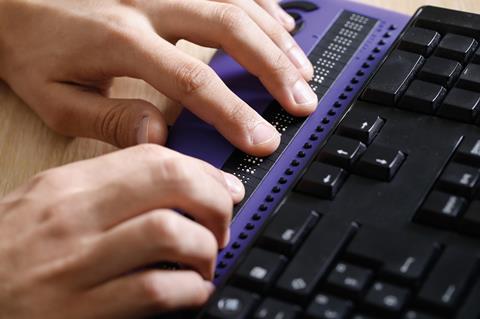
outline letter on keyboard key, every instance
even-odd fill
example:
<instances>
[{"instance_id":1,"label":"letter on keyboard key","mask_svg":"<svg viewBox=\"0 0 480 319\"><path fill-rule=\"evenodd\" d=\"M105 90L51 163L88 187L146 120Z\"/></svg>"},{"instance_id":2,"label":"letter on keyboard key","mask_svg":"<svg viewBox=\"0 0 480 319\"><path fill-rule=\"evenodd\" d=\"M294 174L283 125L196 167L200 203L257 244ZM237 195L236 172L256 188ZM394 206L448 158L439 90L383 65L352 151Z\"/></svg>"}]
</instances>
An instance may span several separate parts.
<instances>
[{"instance_id":1,"label":"letter on keyboard key","mask_svg":"<svg viewBox=\"0 0 480 319\"><path fill-rule=\"evenodd\" d=\"M301 243L308 233L318 220L319 216L317 212L306 210L288 204L283 206L273 218L272 222L266 228L261 239L261 245L271 250L288 255L292 253Z\"/></svg>"},{"instance_id":2,"label":"letter on keyboard key","mask_svg":"<svg viewBox=\"0 0 480 319\"><path fill-rule=\"evenodd\" d=\"M471 198L476 191L480 180L480 170L477 168L455 163L450 163L440 177L438 182L441 189L447 192L455 194L464 197Z\"/></svg>"},{"instance_id":3,"label":"letter on keyboard key","mask_svg":"<svg viewBox=\"0 0 480 319\"><path fill-rule=\"evenodd\" d=\"M382 118L377 115L373 115L364 113L356 112L350 112L343 121L342 120L338 129L338 133L343 136L349 137L358 140L367 145L371 144L380 131L383 126L385 122Z\"/></svg>"},{"instance_id":4,"label":"letter on keyboard key","mask_svg":"<svg viewBox=\"0 0 480 319\"><path fill-rule=\"evenodd\" d=\"M338 135L334 135L330 137L327 143L321 151L318 157L319 160L336 166L339 166L347 170L351 169L361 155L365 152L366 148L364 144L358 141Z\"/></svg>"},{"instance_id":5,"label":"letter on keyboard key","mask_svg":"<svg viewBox=\"0 0 480 319\"><path fill-rule=\"evenodd\" d=\"M465 69L461 75L458 83L458 87L463 88L468 90L480 92L480 65L473 64L469 64Z\"/></svg>"},{"instance_id":6,"label":"letter on keyboard key","mask_svg":"<svg viewBox=\"0 0 480 319\"><path fill-rule=\"evenodd\" d=\"M473 137L466 137L461 144L455 155L455 160L466 164L475 166L480 167L480 137L475 138Z\"/></svg>"},{"instance_id":7,"label":"letter on keyboard key","mask_svg":"<svg viewBox=\"0 0 480 319\"><path fill-rule=\"evenodd\" d=\"M442 40L438 46L435 55L446 58L456 60L463 63L470 58L477 46L477 41L472 38L458 35L454 34L447 34Z\"/></svg>"},{"instance_id":8,"label":"letter on keyboard key","mask_svg":"<svg viewBox=\"0 0 480 319\"><path fill-rule=\"evenodd\" d=\"M246 319L250 318L250 314L259 299L258 295L242 290L228 286L227 286L217 293L208 307L207 314L207 318L212 319Z\"/></svg>"},{"instance_id":9,"label":"letter on keyboard key","mask_svg":"<svg viewBox=\"0 0 480 319\"><path fill-rule=\"evenodd\" d=\"M400 231L384 230L366 226L363 226L347 248L347 255L361 263L378 267L383 275L399 282L411 285L416 285L424 276L428 268L434 260L438 250L437 244L419 235Z\"/></svg>"},{"instance_id":10,"label":"letter on keyboard key","mask_svg":"<svg viewBox=\"0 0 480 319\"><path fill-rule=\"evenodd\" d=\"M359 174L366 177L377 179L384 181L391 181L405 160L406 156L403 152L386 147L375 145L371 145L360 160L354 170Z\"/></svg>"},{"instance_id":11,"label":"letter on keyboard key","mask_svg":"<svg viewBox=\"0 0 480 319\"><path fill-rule=\"evenodd\" d=\"M366 304L374 309L383 313L394 313L399 314L403 309L406 303L409 296L409 291L406 289L382 282L375 282L371 288L366 297Z\"/></svg>"},{"instance_id":12,"label":"letter on keyboard key","mask_svg":"<svg viewBox=\"0 0 480 319\"><path fill-rule=\"evenodd\" d=\"M416 217L416 219L420 222L444 228L450 228L455 227L466 207L467 202L464 198L449 194L437 191L432 191L425 201Z\"/></svg>"},{"instance_id":13,"label":"letter on keyboard key","mask_svg":"<svg viewBox=\"0 0 480 319\"><path fill-rule=\"evenodd\" d=\"M303 245L292 260L278 281L276 287L283 296L305 301L313 292L318 283L326 274L333 261L338 255L356 231L358 226L354 225L345 226L341 228L335 227L327 223L319 223L314 229Z\"/></svg>"},{"instance_id":14,"label":"letter on keyboard key","mask_svg":"<svg viewBox=\"0 0 480 319\"><path fill-rule=\"evenodd\" d=\"M371 81L363 95L363 99L374 103L383 104L389 106L394 106L402 96L405 91L417 72L423 64L424 59L421 55L399 50L395 50L389 57Z\"/></svg>"},{"instance_id":15,"label":"letter on keyboard key","mask_svg":"<svg viewBox=\"0 0 480 319\"><path fill-rule=\"evenodd\" d=\"M261 291L267 288L275 279L285 264L287 260L284 256L257 248L254 248L249 252L247 257L243 261L235 273L235 279L238 284L254 290Z\"/></svg>"},{"instance_id":16,"label":"letter on keyboard key","mask_svg":"<svg viewBox=\"0 0 480 319\"><path fill-rule=\"evenodd\" d=\"M357 297L362 293L370 282L371 278L373 274L371 270L364 268L341 262L339 262L332 271L327 279L327 284L330 288L330 289L339 293L345 293L352 296Z\"/></svg>"},{"instance_id":17,"label":"letter on keyboard key","mask_svg":"<svg viewBox=\"0 0 480 319\"><path fill-rule=\"evenodd\" d=\"M446 95L446 89L439 85L418 80L414 80L406 92L399 105L399 106L403 108L425 113L430 114L434 114Z\"/></svg>"},{"instance_id":18,"label":"letter on keyboard key","mask_svg":"<svg viewBox=\"0 0 480 319\"><path fill-rule=\"evenodd\" d=\"M314 299L307 309L306 317L310 319L346 319L349 315L353 306L351 302L337 298L324 294L317 294Z\"/></svg>"},{"instance_id":19,"label":"letter on keyboard key","mask_svg":"<svg viewBox=\"0 0 480 319\"><path fill-rule=\"evenodd\" d=\"M404 36L402 37L399 48L403 50L409 51L427 56L431 54L433 50L438 44L441 37L439 33L434 31L416 27L411 27L413 28L408 29Z\"/></svg>"},{"instance_id":20,"label":"letter on keyboard key","mask_svg":"<svg viewBox=\"0 0 480 319\"><path fill-rule=\"evenodd\" d=\"M314 162L302 178L296 188L297 191L327 199L333 199L337 193L347 177L347 173L344 169L318 162Z\"/></svg>"},{"instance_id":21,"label":"letter on keyboard key","mask_svg":"<svg viewBox=\"0 0 480 319\"><path fill-rule=\"evenodd\" d=\"M254 319L297 319L298 315L301 310L300 307L292 305L287 303L281 302L272 298L268 298L264 300L255 313Z\"/></svg>"},{"instance_id":22,"label":"letter on keyboard key","mask_svg":"<svg viewBox=\"0 0 480 319\"><path fill-rule=\"evenodd\" d=\"M476 271L478 267L478 262L476 257L465 253L452 247L447 247L434 267L420 291L418 297L423 303L436 308L440 311L452 312L458 306L464 293L467 288L472 276Z\"/></svg>"},{"instance_id":23,"label":"letter on keyboard key","mask_svg":"<svg viewBox=\"0 0 480 319\"><path fill-rule=\"evenodd\" d=\"M451 119L465 122L469 123L473 123L479 111L480 107L480 93L478 93L457 88L453 88L448 94L443 103L439 111L439 115Z\"/></svg>"}]
</instances>

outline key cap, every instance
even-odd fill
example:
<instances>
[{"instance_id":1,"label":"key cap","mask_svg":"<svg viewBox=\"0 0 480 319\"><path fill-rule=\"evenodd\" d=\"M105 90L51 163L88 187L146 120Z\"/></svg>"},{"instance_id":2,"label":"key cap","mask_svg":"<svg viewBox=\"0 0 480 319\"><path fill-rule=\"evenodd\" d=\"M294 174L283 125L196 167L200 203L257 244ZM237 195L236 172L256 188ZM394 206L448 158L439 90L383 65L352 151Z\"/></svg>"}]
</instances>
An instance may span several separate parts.
<instances>
[{"instance_id":1,"label":"key cap","mask_svg":"<svg viewBox=\"0 0 480 319\"><path fill-rule=\"evenodd\" d=\"M345 225L340 228L337 226L333 226L328 223L319 223L314 229L301 248L297 252L295 257L290 263L276 284L276 288L279 294L286 298L291 298L304 301L312 294L314 289L318 283L326 274L329 267L353 235L358 227L354 224Z\"/></svg>"},{"instance_id":2,"label":"key cap","mask_svg":"<svg viewBox=\"0 0 480 319\"><path fill-rule=\"evenodd\" d=\"M347 318L352 309L353 306L351 302L346 300L341 299L324 294L318 294L311 303L308 307L306 313L307 318L312 319L342 319Z\"/></svg>"},{"instance_id":3,"label":"key cap","mask_svg":"<svg viewBox=\"0 0 480 319\"><path fill-rule=\"evenodd\" d=\"M259 299L259 295L232 287L228 286L223 288L221 292L214 297L212 302L208 307L207 314L207 318L216 319L245 319L250 318L249 316Z\"/></svg>"},{"instance_id":4,"label":"key cap","mask_svg":"<svg viewBox=\"0 0 480 319\"><path fill-rule=\"evenodd\" d=\"M314 3L309 1L289 1L281 4L281 7L285 10L296 9L301 11L310 12L316 10L320 8Z\"/></svg>"},{"instance_id":5,"label":"key cap","mask_svg":"<svg viewBox=\"0 0 480 319\"><path fill-rule=\"evenodd\" d=\"M456 60L464 64L471 56L474 53L477 46L477 41L472 38L454 34L449 33L441 40L436 50L435 55L446 58Z\"/></svg>"},{"instance_id":6,"label":"key cap","mask_svg":"<svg viewBox=\"0 0 480 319\"><path fill-rule=\"evenodd\" d=\"M465 301L463 305L457 314L455 319L476 319L480 318L480 308L479 304L480 298L480 280L477 279L476 283L470 291L467 297L465 297Z\"/></svg>"},{"instance_id":7,"label":"key cap","mask_svg":"<svg viewBox=\"0 0 480 319\"><path fill-rule=\"evenodd\" d=\"M341 294L346 294L350 296L359 297L366 288L370 281L374 273L370 270L362 267L355 266L347 263L339 262L334 268L330 274L327 279L327 284L330 289L335 292Z\"/></svg>"},{"instance_id":8,"label":"key cap","mask_svg":"<svg viewBox=\"0 0 480 319\"><path fill-rule=\"evenodd\" d=\"M425 64L420 71L418 77L422 80L439 84L449 89L457 79L460 74L462 70L462 66L459 62L434 56L431 56L425 63Z\"/></svg>"},{"instance_id":9,"label":"key cap","mask_svg":"<svg viewBox=\"0 0 480 319\"><path fill-rule=\"evenodd\" d=\"M330 137L327 143L321 151L318 157L318 160L332 165L339 166L347 170L351 169L358 159L366 150L366 146L362 143L358 141L348 138L336 135Z\"/></svg>"},{"instance_id":10,"label":"key cap","mask_svg":"<svg viewBox=\"0 0 480 319\"><path fill-rule=\"evenodd\" d=\"M397 50L392 52L389 57L371 81L363 95L363 99L367 101L379 104L383 104L389 106L394 106L400 99L417 72L423 64L425 59L421 55L399 50Z\"/></svg>"},{"instance_id":11,"label":"key cap","mask_svg":"<svg viewBox=\"0 0 480 319\"><path fill-rule=\"evenodd\" d=\"M429 114L434 114L440 105L444 98L447 92L446 89L439 85L426 82L418 80L414 80L401 100L399 106L402 108L408 109Z\"/></svg>"},{"instance_id":12,"label":"key cap","mask_svg":"<svg viewBox=\"0 0 480 319\"><path fill-rule=\"evenodd\" d=\"M280 208L269 225L266 228L260 241L262 246L270 250L284 254L291 254L303 240L311 229L319 219L319 214L316 212L303 209L287 204Z\"/></svg>"},{"instance_id":13,"label":"key cap","mask_svg":"<svg viewBox=\"0 0 480 319\"><path fill-rule=\"evenodd\" d=\"M416 217L417 221L444 228L451 228L456 226L456 224L466 208L467 202L464 198L457 196L437 191L432 191L425 201Z\"/></svg>"},{"instance_id":14,"label":"key cap","mask_svg":"<svg viewBox=\"0 0 480 319\"><path fill-rule=\"evenodd\" d=\"M465 69L461 75L457 85L458 87L463 88L468 90L480 92L480 65L473 64L469 64Z\"/></svg>"},{"instance_id":15,"label":"key cap","mask_svg":"<svg viewBox=\"0 0 480 319\"><path fill-rule=\"evenodd\" d=\"M472 235L476 236L480 236L480 201L476 200L477 201L473 201L462 218L460 222L459 228L461 232Z\"/></svg>"},{"instance_id":16,"label":"key cap","mask_svg":"<svg viewBox=\"0 0 480 319\"><path fill-rule=\"evenodd\" d=\"M391 181L407 157L403 152L379 145L371 145L360 160L355 168L355 172L363 176L384 181Z\"/></svg>"},{"instance_id":17,"label":"key cap","mask_svg":"<svg viewBox=\"0 0 480 319\"><path fill-rule=\"evenodd\" d=\"M480 138L476 138L471 136L467 136L462 142L460 146L455 155L455 159L457 162L466 163L464 164L480 167Z\"/></svg>"},{"instance_id":18,"label":"key cap","mask_svg":"<svg viewBox=\"0 0 480 319\"><path fill-rule=\"evenodd\" d=\"M385 313L400 313L403 309L409 297L409 291L406 289L382 282L375 282L367 295L365 300L365 304L377 311Z\"/></svg>"},{"instance_id":19,"label":"key cap","mask_svg":"<svg viewBox=\"0 0 480 319\"><path fill-rule=\"evenodd\" d=\"M299 312L301 311L300 307L283 302L277 300L272 298L268 298L264 300L255 313L254 319L293 319L298 318Z\"/></svg>"},{"instance_id":20,"label":"key cap","mask_svg":"<svg viewBox=\"0 0 480 319\"><path fill-rule=\"evenodd\" d=\"M435 317L432 315L417 311L413 310L408 310L402 318L405 319L440 319L437 317Z\"/></svg>"},{"instance_id":21,"label":"key cap","mask_svg":"<svg viewBox=\"0 0 480 319\"><path fill-rule=\"evenodd\" d=\"M419 292L418 297L421 302L435 308L440 312L453 312L460 302L473 274L477 271L477 258L453 247L448 247L441 256L439 260L429 275L425 283Z\"/></svg>"},{"instance_id":22,"label":"key cap","mask_svg":"<svg viewBox=\"0 0 480 319\"><path fill-rule=\"evenodd\" d=\"M341 121L338 130L338 134L347 137L358 140L367 145L371 144L380 131L383 126L385 122L382 118L377 115L367 114L369 113L357 112L353 111L348 114L345 119Z\"/></svg>"},{"instance_id":23,"label":"key cap","mask_svg":"<svg viewBox=\"0 0 480 319\"><path fill-rule=\"evenodd\" d=\"M261 249L257 248L253 248L248 254L234 274L236 282L243 287L253 290L262 291L266 289L276 278L286 263L287 259L284 256Z\"/></svg>"},{"instance_id":24,"label":"key cap","mask_svg":"<svg viewBox=\"0 0 480 319\"><path fill-rule=\"evenodd\" d=\"M402 38L399 47L400 49L408 51L415 53L422 54L423 56L427 56L431 54L434 48L438 45L441 37L439 33L434 31L416 27L411 27L413 28L408 29Z\"/></svg>"},{"instance_id":25,"label":"key cap","mask_svg":"<svg viewBox=\"0 0 480 319\"><path fill-rule=\"evenodd\" d=\"M300 181L296 188L296 191L327 199L333 199L340 189L346 179L348 174L344 169L318 162L314 162Z\"/></svg>"},{"instance_id":26,"label":"key cap","mask_svg":"<svg viewBox=\"0 0 480 319\"><path fill-rule=\"evenodd\" d=\"M453 88L447 95L439 111L439 115L447 118L461 121L465 122L470 123L474 122L475 118L477 117L480 106L480 93L465 90L456 88Z\"/></svg>"},{"instance_id":27,"label":"key cap","mask_svg":"<svg viewBox=\"0 0 480 319\"><path fill-rule=\"evenodd\" d=\"M479 48L474 55L474 56L472 60L473 63L480 64L480 48Z\"/></svg>"},{"instance_id":28,"label":"key cap","mask_svg":"<svg viewBox=\"0 0 480 319\"><path fill-rule=\"evenodd\" d=\"M429 29L432 29L445 34L450 32L465 35L472 37L477 37L480 31L480 18L478 15L456 11L430 6L423 8L421 12L418 16L415 25Z\"/></svg>"},{"instance_id":29,"label":"key cap","mask_svg":"<svg viewBox=\"0 0 480 319\"><path fill-rule=\"evenodd\" d=\"M402 231L384 230L372 227L363 226L347 248L347 254L352 259L359 263L371 267L378 268L383 277L389 278L389 280L413 286L419 283L422 279L438 253L438 245L431 240L420 235Z\"/></svg>"},{"instance_id":30,"label":"key cap","mask_svg":"<svg viewBox=\"0 0 480 319\"><path fill-rule=\"evenodd\" d=\"M447 192L455 194L463 197L470 198L473 196L477 189L479 183L480 177L480 169L456 163L452 163L447 166L445 170L440 177L438 182L439 188Z\"/></svg>"}]
</instances>

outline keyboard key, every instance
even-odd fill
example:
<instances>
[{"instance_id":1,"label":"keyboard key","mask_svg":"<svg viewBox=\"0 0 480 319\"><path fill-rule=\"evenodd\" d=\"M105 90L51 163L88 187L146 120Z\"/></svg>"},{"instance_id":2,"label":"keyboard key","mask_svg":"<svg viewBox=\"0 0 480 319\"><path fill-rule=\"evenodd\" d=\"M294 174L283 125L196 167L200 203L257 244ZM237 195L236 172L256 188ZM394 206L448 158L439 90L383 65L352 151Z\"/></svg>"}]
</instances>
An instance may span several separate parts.
<instances>
[{"instance_id":1,"label":"keyboard key","mask_svg":"<svg viewBox=\"0 0 480 319\"><path fill-rule=\"evenodd\" d=\"M476 200L477 201L473 201L462 218L460 222L460 227L461 232L469 234L476 236L480 236L480 201Z\"/></svg>"},{"instance_id":2,"label":"keyboard key","mask_svg":"<svg viewBox=\"0 0 480 319\"><path fill-rule=\"evenodd\" d=\"M267 249L288 255L294 251L303 240L319 218L319 216L317 212L307 210L287 204L281 207L271 222L266 228L261 239L261 245Z\"/></svg>"},{"instance_id":3,"label":"keyboard key","mask_svg":"<svg viewBox=\"0 0 480 319\"><path fill-rule=\"evenodd\" d=\"M436 50L435 55L446 58L456 60L464 64L471 56L474 53L477 46L477 41L472 38L454 34L449 33L441 40Z\"/></svg>"},{"instance_id":4,"label":"keyboard key","mask_svg":"<svg viewBox=\"0 0 480 319\"><path fill-rule=\"evenodd\" d=\"M207 318L216 319L246 319L251 317L249 316L259 299L259 296L250 292L228 286L223 288L221 292L215 296L207 311Z\"/></svg>"},{"instance_id":5,"label":"keyboard key","mask_svg":"<svg viewBox=\"0 0 480 319\"><path fill-rule=\"evenodd\" d=\"M366 177L377 179L384 181L390 181L395 175L406 158L406 156L403 152L386 147L377 145L371 145L357 164L355 171L359 174Z\"/></svg>"},{"instance_id":6,"label":"keyboard key","mask_svg":"<svg viewBox=\"0 0 480 319\"><path fill-rule=\"evenodd\" d=\"M449 89L457 79L460 74L462 70L462 66L459 62L438 57L433 56L428 59L423 67L420 72L418 77L422 80L439 84Z\"/></svg>"},{"instance_id":7,"label":"keyboard key","mask_svg":"<svg viewBox=\"0 0 480 319\"><path fill-rule=\"evenodd\" d=\"M469 64L465 69L461 75L457 85L458 87L463 88L468 90L480 92L480 65L473 64Z\"/></svg>"},{"instance_id":8,"label":"keyboard key","mask_svg":"<svg viewBox=\"0 0 480 319\"><path fill-rule=\"evenodd\" d=\"M461 121L469 123L473 123L477 116L480 106L480 93L465 90L456 88L453 88L448 94L443 103L439 111L439 115L447 118Z\"/></svg>"},{"instance_id":9,"label":"keyboard key","mask_svg":"<svg viewBox=\"0 0 480 319\"><path fill-rule=\"evenodd\" d=\"M466 207L467 203L466 199L453 195L437 191L433 191L427 198L416 217L419 222L426 223L444 228L451 228L455 226Z\"/></svg>"},{"instance_id":10,"label":"keyboard key","mask_svg":"<svg viewBox=\"0 0 480 319\"><path fill-rule=\"evenodd\" d=\"M399 50L395 50L391 54L371 81L363 95L363 99L374 103L383 104L389 106L395 106L420 68L425 60L421 55Z\"/></svg>"},{"instance_id":11,"label":"keyboard key","mask_svg":"<svg viewBox=\"0 0 480 319\"><path fill-rule=\"evenodd\" d=\"M404 308L409 297L409 290L402 288L382 282L375 282L367 294L365 302L368 306L373 308L375 311L379 311L385 313L400 313Z\"/></svg>"},{"instance_id":12,"label":"keyboard key","mask_svg":"<svg viewBox=\"0 0 480 319\"><path fill-rule=\"evenodd\" d=\"M402 318L403 319L439 319L439 318L429 314L425 314L425 313L413 310L408 310Z\"/></svg>"},{"instance_id":13,"label":"keyboard key","mask_svg":"<svg viewBox=\"0 0 480 319\"><path fill-rule=\"evenodd\" d=\"M444 311L451 312L459 305L468 286L471 281L471 277L477 270L477 257L465 253L452 247L447 247L434 267L420 291L418 297L421 302L435 308L439 311Z\"/></svg>"},{"instance_id":14,"label":"keyboard key","mask_svg":"<svg viewBox=\"0 0 480 319\"><path fill-rule=\"evenodd\" d=\"M314 162L300 181L296 188L296 191L327 199L333 199L346 179L348 174L344 169L318 162Z\"/></svg>"},{"instance_id":15,"label":"keyboard key","mask_svg":"<svg viewBox=\"0 0 480 319\"><path fill-rule=\"evenodd\" d=\"M317 294L311 304L308 307L306 313L306 317L310 319L346 319L351 311L353 306L350 301L344 300L324 294Z\"/></svg>"},{"instance_id":16,"label":"keyboard key","mask_svg":"<svg viewBox=\"0 0 480 319\"><path fill-rule=\"evenodd\" d=\"M399 106L403 108L425 113L430 114L434 114L440 105L444 98L447 92L445 88L439 85L426 82L418 80L415 80L410 86L401 100Z\"/></svg>"},{"instance_id":17,"label":"keyboard key","mask_svg":"<svg viewBox=\"0 0 480 319\"><path fill-rule=\"evenodd\" d=\"M330 289L337 293L342 294L346 294L351 296L358 297L365 289L369 284L373 274L371 270L364 268L341 262L337 264L330 274L327 279L327 284Z\"/></svg>"},{"instance_id":18,"label":"keyboard key","mask_svg":"<svg viewBox=\"0 0 480 319\"><path fill-rule=\"evenodd\" d=\"M382 276L403 284L414 285L418 284L422 279L438 253L438 245L431 240L420 235L401 231L387 230L383 230L367 226L363 226L347 248L347 255L352 259L361 264L364 264L370 267L378 268Z\"/></svg>"},{"instance_id":19,"label":"keyboard key","mask_svg":"<svg viewBox=\"0 0 480 319\"><path fill-rule=\"evenodd\" d=\"M480 64L480 48L479 48L474 55L472 62L478 64Z\"/></svg>"},{"instance_id":20,"label":"keyboard key","mask_svg":"<svg viewBox=\"0 0 480 319\"><path fill-rule=\"evenodd\" d=\"M426 28L436 30L441 33L445 34L450 32L465 35L472 37L477 37L480 32L480 17L477 15L435 7L424 7L418 16L415 25Z\"/></svg>"},{"instance_id":21,"label":"keyboard key","mask_svg":"<svg viewBox=\"0 0 480 319\"><path fill-rule=\"evenodd\" d=\"M328 223L319 223L313 230L279 279L275 287L284 298L292 298L297 300L306 301L308 297L312 294L319 281L323 279L332 263L342 250L358 228L355 224L349 224L342 227L333 226Z\"/></svg>"},{"instance_id":22,"label":"keyboard key","mask_svg":"<svg viewBox=\"0 0 480 319\"><path fill-rule=\"evenodd\" d=\"M235 273L235 279L238 284L249 289L260 291L265 290L276 278L279 273L286 263L287 259L284 256L258 248L254 248L249 252L247 257L243 261Z\"/></svg>"},{"instance_id":23,"label":"keyboard key","mask_svg":"<svg viewBox=\"0 0 480 319\"><path fill-rule=\"evenodd\" d=\"M480 177L480 169L456 163L452 163L447 166L445 170L440 177L438 183L440 188L445 191L451 193L464 197L471 198L476 191L479 183Z\"/></svg>"},{"instance_id":24,"label":"keyboard key","mask_svg":"<svg viewBox=\"0 0 480 319\"><path fill-rule=\"evenodd\" d=\"M367 145L371 144L380 131L383 126L385 122L382 118L378 116L365 113L355 112L350 112L346 117L340 124L338 130L338 134L358 140Z\"/></svg>"},{"instance_id":25,"label":"keyboard key","mask_svg":"<svg viewBox=\"0 0 480 319\"><path fill-rule=\"evenodd\" d=\"M480 308L479 304L480 298L480 281L477 277L477 282L470 291L467 297L465 297L465 301L456 316L456 319L471 319L475 318L476 319L480 318Z\"/></svg>"},{"instance_id":26,"label":"keyboard key","mask_svg":"<svg viewBox=\"0 0 480 319\"><path fill-rule=\"evenodd\" d=\"M316 10L320 8L313 2L309 1L289 1L281 4L282 8L285 10L295 9L307 12L315 11Z\"/></svg>"},{"instance_id":27,"label":"keyboard key","mask_svg":"<svg viewBox=\"0 0 480 319\"><path fill-rule=\"evenodd\" d=\"M409 51L427 56L431 54L434 48L438 45L441 37L439 33L434 31L416 27L411 27L413 28L408 29L401 40L399 48L403 50Z\"/></svg>"},{"instance_id":28,"label":"keyboard key","mask_svg":"<svg viewBox=\"0 0 480 319\"><path fill-rule=\"evenodd\" d=\"M254 319L293 319L297 318L300 311L300 307L283 302L276 300L272 298L268 298L263 301L256 312L255 311Z\"/></svg>"},{"instance_id":29,"label":"keyboard key","mask_svg":"<svg viewBox=\"0 0 480 319\"><path fill-rule=\"evenodd\" d=\"M334 135L330 137L327 143L321 151L318 157L318 160L337 166L341 167L347 170L351 169L358 159L366 150L366 146L362 143L358 141L338 135Z\"/></svg>"},{"instance_id":30,"label":"keyboard key","mask_svg":"<svg viewBox=\"0 0 480 319\"><path fill-rule=\"evenodd\" d=\"M480 167L480 138L469 137L465 137L455 155L455 160L459 162L465 163L469 165L473 165L479 167Z\"/></svg>"}]
</instances>

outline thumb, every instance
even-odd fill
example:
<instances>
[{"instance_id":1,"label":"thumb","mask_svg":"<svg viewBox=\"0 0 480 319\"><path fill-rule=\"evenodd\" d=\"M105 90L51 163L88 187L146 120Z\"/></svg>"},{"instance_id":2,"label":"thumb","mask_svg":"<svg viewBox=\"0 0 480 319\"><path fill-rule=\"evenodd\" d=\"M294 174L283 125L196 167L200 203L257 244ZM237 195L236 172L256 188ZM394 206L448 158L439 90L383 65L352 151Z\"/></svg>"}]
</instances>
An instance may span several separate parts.
<instances>
[{"instance_id":1,"label":"thumb","mask_svg":"<svg viewBox=\"0 0 480 319\"><path fill-rule=\"evenodd\" d=\"M78 87L69 85L57 85L52 96L55 107L49 109L46 116L40 115L50 127L62 135L94 138L122 148L144 143L165 144L168 132L167 125L161 112L152 104L144 100L132 99L118 99L108 98L96 92L82 90Z\"/></svg>"}]
</instances>

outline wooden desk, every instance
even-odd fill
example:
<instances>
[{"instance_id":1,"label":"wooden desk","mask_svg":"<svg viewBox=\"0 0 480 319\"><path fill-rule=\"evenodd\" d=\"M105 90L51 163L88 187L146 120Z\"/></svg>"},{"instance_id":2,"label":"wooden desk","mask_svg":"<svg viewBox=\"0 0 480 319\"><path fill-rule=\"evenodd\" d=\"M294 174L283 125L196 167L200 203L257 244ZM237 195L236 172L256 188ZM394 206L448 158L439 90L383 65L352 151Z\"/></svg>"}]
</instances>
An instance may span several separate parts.
<instances>
[{"instance_id":1,"label":"wooden desk","mask_svg":"<svg viewBox=\"0 0 480 319\"><path fill-rule=\"evenodd\" d=\"M84 139L71 139L59 136L49 130L23 102L9 90L7 86L0 82L0 197L20 184L36 173L40 171L67 163L93 157L114 150L113 147L100 142ZM179 111L178 107L143 82L126 79L120 79L114 84L113 95L119 97L134 97L143 98L152 102L165 112L168 121L172 123ZM360 0L363 2L411 14L421 5L431 4L480 13L480 2L476 0L404 0L397 1L386 0ZM203 49L187 43L179 43L182 49L206 61L211 57L213 50Z\"/></svg>"}]
</instances>

